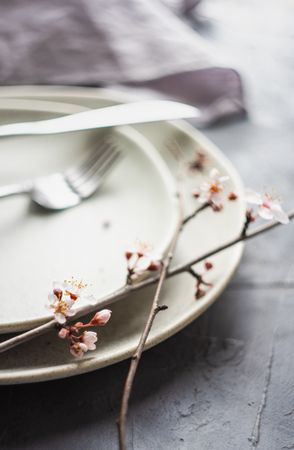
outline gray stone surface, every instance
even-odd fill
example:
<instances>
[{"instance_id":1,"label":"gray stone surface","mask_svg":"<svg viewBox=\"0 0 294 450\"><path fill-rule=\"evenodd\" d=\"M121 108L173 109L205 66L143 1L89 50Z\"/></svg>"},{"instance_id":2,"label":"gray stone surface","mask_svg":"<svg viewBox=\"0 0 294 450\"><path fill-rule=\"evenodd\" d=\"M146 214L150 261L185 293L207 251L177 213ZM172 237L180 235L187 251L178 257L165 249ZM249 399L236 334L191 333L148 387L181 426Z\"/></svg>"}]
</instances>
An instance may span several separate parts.
<instances>
[{"instance_id":1,"label":"gray stone surface","mask_svg":"<svg viewBox=\"0 0 294 450\"><path fill-rule=\"evenodd\" d=\"M194 323L167 341L145 353L137 378L129 416L128 429L129 448L139 450L240 450L256 448L260 450L281 450L294 448L294 372L293 351L294 343L293 322L294 312L293 289L294 285L293 224L248 243L242 263L231 284L216 304ZM289 205L294 206L292 197L294 158L293 38L294 3L290 0L279 2L274 0L206 0L200 10L207 17L194 25L243 73L247 94L250 114L248 120L220 125L205 132L232 160L248 185L255 187L276 187ZM0 449L44 450L87 449L113 450L117 448L115 420L123 382L128 366L128 361L103 370L70 379L41 384L1 388Z\"/></svg>"}]
</instances>

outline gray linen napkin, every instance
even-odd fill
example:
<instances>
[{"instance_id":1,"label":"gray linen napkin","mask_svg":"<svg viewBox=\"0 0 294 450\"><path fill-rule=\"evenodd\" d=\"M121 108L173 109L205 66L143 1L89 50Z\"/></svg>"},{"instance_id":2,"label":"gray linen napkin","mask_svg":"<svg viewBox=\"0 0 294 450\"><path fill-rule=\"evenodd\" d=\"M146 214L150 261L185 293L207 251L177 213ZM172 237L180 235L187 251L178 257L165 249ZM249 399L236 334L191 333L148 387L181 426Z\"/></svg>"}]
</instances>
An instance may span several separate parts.
<instances>
[{"instance_id":1,"label":"gray linen napkin","mask_svg":"<svg viewBox=\"0 0 294 450\"><path fill-rule=\"evenodd\" d=\"M200 107L203 113L203 122L207 124L225 116L244 112L244 106L241 82L238 73L232 69L221 66L215 59L211 50L199 35L194 31L180 18L179 14L187 12L197 4L196 0L43 0L3 0L0 4L0 85L25 84L117 85L133 86L132 88L149 88L167 97L182 100Z\"/></svg>"}]
</instances>

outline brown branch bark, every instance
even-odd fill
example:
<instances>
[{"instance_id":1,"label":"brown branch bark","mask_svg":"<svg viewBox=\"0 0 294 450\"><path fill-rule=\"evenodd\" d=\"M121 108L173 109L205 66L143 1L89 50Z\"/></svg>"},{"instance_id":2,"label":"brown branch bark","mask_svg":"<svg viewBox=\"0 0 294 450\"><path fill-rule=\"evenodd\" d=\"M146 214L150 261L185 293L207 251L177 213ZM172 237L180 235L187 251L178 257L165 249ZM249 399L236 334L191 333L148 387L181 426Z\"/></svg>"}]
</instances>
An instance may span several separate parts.
<instances>
[{"instance_id":1,"label":"brown branch bark","mask_svg":"<svg viewBox=\"0 0 294 450\"><path fill-rule=\"evenodd\" d=\"M117 421L119 441L119 446L120 450L126 450L126 443L125 439L126 433L126 420L130 397L132 390L135 377L142 354L148 337L157 314L162 310L168 308L164 305L160 306L159 303L163 285L167 275L168 269L172 260L179 235L182 229L184 220L183 217L183 209L182 198L180 198L180 210L181 208L180 218L176 232L170 245L168 253L162 262L155 293L150 310L149 315L142 333L136 350L132 357L128 373L125 381L121 403L120 412Z\"/></svg>"}]
</instances>

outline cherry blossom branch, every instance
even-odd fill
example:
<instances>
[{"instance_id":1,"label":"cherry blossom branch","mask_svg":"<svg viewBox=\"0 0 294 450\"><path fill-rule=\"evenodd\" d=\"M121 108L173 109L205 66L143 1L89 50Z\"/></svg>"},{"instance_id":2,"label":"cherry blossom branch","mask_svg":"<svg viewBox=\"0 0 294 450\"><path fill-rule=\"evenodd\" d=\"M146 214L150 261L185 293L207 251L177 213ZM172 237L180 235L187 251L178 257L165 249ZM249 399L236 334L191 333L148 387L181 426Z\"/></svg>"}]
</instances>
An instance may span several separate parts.
<instances>
[{"instance_id":1,"label":"cherry blossom branch","mask_svg":"<svg viewBox=\"0 0 294 450\"><path fill-rule=\"evenodd\" d=\"M183 221L183 225L185 225L191 220L196 217L197 214L211 206L208 202L207 202L203 204L192 213L186 217Z\"/></svg>"},{"instance_id":2,"label":"cherry blossom branch","mask_svg":"<svg viewBox=\"0 0 294 450\"><path fill-rule=\"evenodd\" d=\"M168 270L167 278L169 278L185 272L189 272L190 268L194 265L211 257L235 245L240 242L249 240L281 225L279 221L273 221L259 226L252 230L247 232L245 235L241 232L239 236L216 248L186 263L177 266ZM111 294L103 298L99 303L99 305L88 305L77 309L75 319L102 308L110 305L126 297L133 292L138 291L159 281L159 276L156 275L146 280L134 285L127 285L117 290ZM14 337L7 339L0 343L0 353L4 352L10 349L29 341L34 338L38 337L54 329L59 329L59 325L56 320L52 320L31 330L21 333ZM288 214L290 220L294 220L294 210L290 210Z\"/></svg>"},{"instance_id":3,"label":"cherry blossom branch","mask_svg":"<svg viewBox=\"0 0 294 450\"><path fill-rule=\"evenodd\" d=\"M257 227L253 230L249 231L244 235L243 228L239 236L216 248L204 254L199 257L192 260L187 263L179 265L168 272L168 277L172 277L178 274L185 272L189 272L189 270L192 266L221 252L235 245L240 242L249 240L257 236L277 227L283 224L276 220ZM289 220L294 220L294 210L292 210L287 213Z\"/></svg>"},{"instance_id":4,"label":"cherry blossom branch","mask_svg":"<svg viewBox=\"0 0 294 450\"><path fill-rule=\"evenodd\" d=\"M126 424L126 420L130 398L136 374L141 358L147 340L156 317L159 312L167 309L167 305L160 305L159 303L162 290L168 271L171 262L174 255L175 248L177 244L179 236L183 228L185 222L184 215L183 193L179 191L179 208L180 212L177 227L174 235L169 247L167 254L161 262L158 278L157 286L155 292L147 320L143 330L137 347L132 357L128 373L125 382L123 391L119 416L117 421L119 444L120 450L126 450L125 434ZM196 211L195 216L198 215Z\"/></svg>"},{"instance_id":5,"label":"cherry blossom branch","mask_svg":"<svg viewBox=\"0 0 294 450\"><path fill-rule=\"evenodd\" d=\"M167 305L159 305L160 296L164 282L167 276L169 266L173 257L175 247L184 222L180 220L176 233L170 246L169 251L166 257L162 262L160 271L159 273L158 282L148 318L142 333L136 350L132 357L129 369L124 386L119 416L117 421L119 440L119 446L120 450L126 450L125 437L125 429L126 419L130 397L135 377L142 354L154 321L157 314L161 311L167 309Z\"/></svg>"}]
</instances>

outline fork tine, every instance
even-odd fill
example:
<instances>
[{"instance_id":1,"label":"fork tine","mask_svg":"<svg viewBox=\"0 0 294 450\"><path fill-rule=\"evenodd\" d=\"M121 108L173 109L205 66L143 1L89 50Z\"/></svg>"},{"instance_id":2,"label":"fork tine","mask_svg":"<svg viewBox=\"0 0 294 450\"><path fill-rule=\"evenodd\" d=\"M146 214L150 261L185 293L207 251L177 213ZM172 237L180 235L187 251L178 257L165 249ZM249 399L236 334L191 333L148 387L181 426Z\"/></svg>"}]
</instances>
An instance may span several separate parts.
<instances>
[{"instance_id":1,"label":"fork tine","mask_svg":"<svg viewBox=\"0 0 294 450\"><path fill-rule=\"evenodd\" d=\"M102 156L107 148L107 143L105 142L101 142L97 145L93 146L91 150L89 150L82 160L80 162L78 165L72 167L65 172L65 177L72 182L77 179L87 171L95 162L100 155Z\"/></svg>"},{"instance_id":2,"label":"fork tine","mask_svg":"<svg viewBox=\"0 0 294 450\"><path fill-rule=\"evenodd\" d=\"M115 145L111 144L106 147L104 147L104 152L96 155L96 159L92 158L91 161L91 165L90 165L85 169L84 169L83 173L80 173L80 176L69 180L72 185L77 188L81 185L87 182L87 180L91 178L103 165L113 153L117 151L114 146Z\"/></svg>"},{"instance_id":3,"label":"fork tine","mask_svg":"<svg viewBox=\"0 0 294 450\"><path fill-rule=\"evenodd\" d=\"M116 150L113 150L99 167L96 166L96 170L93 170L90 177L83 183L76 187L74 187L78 193L82 197L87 197L93 194L99 187L103 181L105 177L109 171L118 160L121 156L120 152Z\"/></svg>"}]
</instances>

